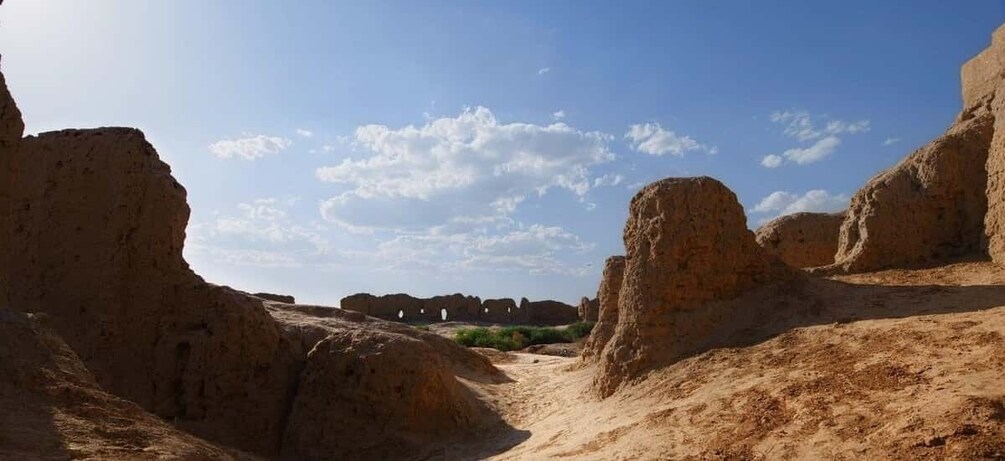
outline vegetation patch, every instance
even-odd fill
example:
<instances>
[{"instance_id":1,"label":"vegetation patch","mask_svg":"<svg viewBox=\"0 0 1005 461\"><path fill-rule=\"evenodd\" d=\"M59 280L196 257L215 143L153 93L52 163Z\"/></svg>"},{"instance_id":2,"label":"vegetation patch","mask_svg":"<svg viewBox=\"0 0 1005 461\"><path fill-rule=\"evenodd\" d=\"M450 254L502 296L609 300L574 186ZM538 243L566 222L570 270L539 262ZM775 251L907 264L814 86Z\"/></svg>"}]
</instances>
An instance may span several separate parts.
<instances>
[{"instance_id":1,"label":"vegetation patch","mask_svg":"<svg viewBox=\"0 0 1005 461\"><path fill-rule=\"evenodd\" d=\"M540 344L573 343L587 336L593 328L594 322L581 322L565 327L512 326L487 328L483 327L467 328L456 330L455 339L459 344L469 347L483 347L506 351L520 350L528 346Z\"/></svg>"}]
</instances>

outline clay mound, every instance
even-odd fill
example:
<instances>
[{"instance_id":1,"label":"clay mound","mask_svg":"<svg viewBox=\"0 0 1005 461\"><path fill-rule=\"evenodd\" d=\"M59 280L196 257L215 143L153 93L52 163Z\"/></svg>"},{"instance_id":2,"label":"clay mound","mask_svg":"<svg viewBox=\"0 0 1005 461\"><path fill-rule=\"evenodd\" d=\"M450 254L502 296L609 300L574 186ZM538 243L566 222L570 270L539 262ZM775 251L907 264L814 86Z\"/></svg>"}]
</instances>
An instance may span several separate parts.
<instances>
[{"instance_id":1,"label":"clay mound","mask_svg":"<svg viewBox=\"0 0 1005 461\"><path fill-rule=\"evenodd\" d=\"M756 240L759 245L778 257L787 264L794 267L805 268L828 265L833 263L838 244L840 229L845 217L844 213L804 213L786 215L775 219L758 228L755 234Z\"/></svg>"},{"instance_id":2,"label":"clay mound","mask_svg":"<svg viewBox=\"0 0 1005 461\"><path fill-rule=\"evenodd\" d=\"M959 121L943 136L911 154L896 166L872 179L852 197L846 219L841 227L837 252L835 256L835 268L843 271L858 272L893 267L923 267L945 262L961 255L984 251L984 221L988 203L985 193L987 178L985 167L993 130L994 117L987 110L980 110L971 118Z\"/></svg>"},{"instance_id":3,"label":"clay mound","mask_svg":"<svg viewBox=\"0 0 1005 461\"><path fill-rule=\"evenodd\" d=\"M841 230L834 265L818 270L822 273L857 272L896 267L906 268L931 266L952 261L962 256L989 254L997 262L1005 260L1005 145L1005 101L996 95L1005 83L1005 27L1001 27L993 34L992 45L963 66L961 72L963 110L945 134L909 155L897 165L877 175L854 195Z\"/></svg>"},{"instance_id":4,"label":"clay mound","mask_svg":"<svg viewBox=\"0 0 1005 461\"><path fill-rule=\"evenodd\" d=\"M346 330L333 334L314 346L307 359L307 365L301 377L301 389L293 405L286 431L283 455L298 459L386 459L406 457L426 458L420 454L433 442L479 423L479 407L467 389L456 380L447 362L427 343L402 335L377 331Z\"/></svg>"},{"instance_id":5,"label":"clay mound","mask_svg":"<svg viewBox=\"0 0 1005 461\"><path fill-rule=\"evenodd\" d=\"M709 303L732 299L753 287L795 277L792 270L757 245L753 233L747 229L745 214L734 193L713 178L668 178L646 186L632 199L623 239L627 252L625 272L618 303L618 324L601 357L595 387L600 396L609 395L626 381L637 377L650 368L666 364L693 352L695 348L737 319L730 311L711 307ZM758 305L742 306L749 311L757 309Z\"/></svg>"},{"instance_id":6,"label":"clay mound","mask_svg":"<svg viewBox=\"0 0 1005 461\"><path fill-rule=\"evenodd\" d=\"M728 343L650 372L645 379L602 401L590 395L594 368L570 366L575 360L517 354L499 366L517 382L496 386L505 403L499 411L519 429L530 430L530 438L496 459L723 459L1001 460L1005 452L1005 270L988 263L967 263L927 270L901 270L843 276L840 281L808 279L799 291L759 298L745 294L753 302L787 303L805 310L774 309L763 314L760 321ZM476 451L470 458L484 459Z\"/></svg>"},{"instance_id":7,"label":"clay mound","mask_svg":"<svg viewBox=\"0 0 1005 461\"><path fill-rule=\"evenodd\" d=\"M577 309L580 321L589 322L596 322L599 317L599 309L600 303L598 298L591 299L583 296Z\"/></svg>"},{"instance_id":8,"label":"clay mound","mask_svg":"<svg viewBox=\"0 0 1005 461\"><path fill-rule=\"evenodd\" d=\"M989 105L995 117L994 132L987 158L987 186L986 190L988 209L985 218L985 233L988 239L988 253L995 262L1001 264L1005 263L1005 26L1001 26L993 33L991 46L969 61L962 67L961 78L963 86L964 107L980 107Z\"/></svg>"},{"instance_id":9,"label":"clay mound","mask_svg":"<svg viewBox=\"0 0 1005 461\"><path fill-rule=\"evenodd\" d=\"M23 134L24 125L19 111L7 88L4 76L0 72L0 268L9 267L9 236L11 220L10 213L11 189L13 178L13 155L19 144ZM0 309L6 308L8 304L7 287L9 283L5 271L0 271Z\"/></svg>"},{"instance_id":10,"label":"clay mound","mask_svg":"<svg viewBox=\"0 0 1005 461\"><path fill-rule=\"evenodd\" d=\"M69 130L25 138L14 156L16 179L13 194L13 232L11 241L10 294L13 306L28 312L46 312L52 316L52 325L92 371L103 388L128 399L200 436L252 451L268 453L278 450L287 401L295 385L298 352L287 343L259 301L238 292L206 284L189 269L181 254L189 211L184 191L139 131L123 127L89 130Z\"/></svg>"},{"instance_id":11,"label":"clay mound","mask_svg":"<svg viewBox=\"0 0 1005 461\"><path fill-rule=\"evenodd\" d=\"M426 459L430 454L444 451L468 437L476 437L479 432L496 421L489 408L473 397L466 383L499 383L507 380L486 357L439 336L402 325L339 309L276 303L267 307L289 337L301 339L309 352L296 399L286 427L282 455L295 459ZM454 375L465 378L463 384Z\"/></svg>"},{"instance_id":12,"label":"clay mound","mask_svg":"<svg viewBox=\"0 0 1005 461\"><path fill-rule=\"evenodd\" d=\"M331 335L352 335L354 342L394 351L373 372L366 383L397 383L387 399L370 399L372 411L385 417L379 424L356 417L354 428L367 427L372 439L344 433L344 428L329 424L317 428L339 444L338 452L373 458L397 449L398 456L408 456L409 442L429 436L414 409L431 414L447 414L472 403L464 392L447 392L427 401L429 385L459 389L455 373L486 377L498 373L487 359L448 340L384 322L374 323L361 314L345 314L360 325L293 328L270 315L271 306L290 306L206 283L189 269L181 254L189 211L182 188L139 131L123 127L90 130L69 130L25 138L12 154L17 179L14 183L10 265L3 269L10 280L10 295L19 310L49 314L52 325L75 351L103 389L130 400L188 432L223 444L271 456L289 450L298 453L302 446L282 447L283 440L296 441L303 426L290 425L293 404L300 401L296 421L322 422L331 408L310 400L333 389L311 389L306 383L338 384L343 395L369 395L360 382L326 374L334 368L325 364L374 359L373 352L362 353L339 341L327 341L326 354L308 357L308 352ZM462 410L459 417L443 422L462 434L472 416ZM375 439L401 440L395 448L371 443ZM300 308L317 319L321 308Z\"/></svg>"},{"instance_id":13,"label":"clay mound","mask_svg":"<svg viewBox=\"0 0 1005 461\"><path fill-rule=\"evenodd\" d=\"M160 419L143 411L138 405L105 393L73 351L54 333L40 324L33 316L0 308L0 409L0 459L233 459L252 459L252 457L218 447L178 430Z\"/></svg>"},{"instance_id":14,"label":"clay mound","mask_svg":"<svg viewBox=\"0 0 1005 461\"><path fill-rule=\"evenodd\" d=\"M263 293L254 293L253 296L269 301L285 303L289 304L293 304L296 302L294 296L268 293Z\"/></svg>"},{"instance_id":15,"label":"clay mound","mask_svg":"<svg viewBox=\"0 0 1005 461\"><path fill-rule=\"evenodd\" d=\"M584 346L583 353L583 359L588 362L600 356L605 346L613 335L618 322L618 300L624 276L625 256L611 256L606 261L599 288L597 297L599 304L598 320Z\"/></svg>"},{"instance_id":16,"label":"clay mound","mask_svg":"<svg viewBox=\"0 0 1005 461\"><path fill-rule=\"evenodd\" d=\"M370 317L351 311L323 306L295 305L276 303L267 303L267 309L287 337L300 344L301 349L308 352L318 343L331 335L348 330L376 331L404 336L424 342L442 357L457 376L476 381L495 381L505 378L486 357L437 334L417 329L398 323Z\"/></svg>"}]
</instances>

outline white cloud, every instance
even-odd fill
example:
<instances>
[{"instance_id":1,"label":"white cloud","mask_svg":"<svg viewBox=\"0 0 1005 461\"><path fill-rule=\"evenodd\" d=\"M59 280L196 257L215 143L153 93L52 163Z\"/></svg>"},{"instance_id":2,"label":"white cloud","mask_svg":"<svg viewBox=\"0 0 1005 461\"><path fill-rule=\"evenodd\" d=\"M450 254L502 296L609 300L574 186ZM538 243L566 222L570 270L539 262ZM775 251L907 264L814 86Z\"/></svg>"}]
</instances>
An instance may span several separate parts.
<instances>
[{"instance_id":1,"label":"white cloud","mask_svg":"<svg viewBox=\"0 0 1005 461\"><path fill-rule=\"evenodd\" d=\"M625 179L623 175L617 174L606 174L603 176L595 178L594 183L594 187L611 186L616 186L622 183Z\"/></svg>"},{"instance_id":2,"label":"white cloud","mask_svg":"<svg viewBox=\"0 0 1005 461\"><path fill-rule=\"evenodd\" d=\"M236 213L219 214L211 221L194 224L189 231L190 251L207 255L212 259L225 264L273 266L300 266L306 261L314 260L327 254L332 248L325 234L326 228L318 224L298 224L290 215L289 210L298 202L298 198L264 198L236 205Z\"/></svg>"},{"instance_id":3,"label":"white cloud","mask_svg":"<svg viewBox=\"0 0 1005 461\"><path fill-rule=\"evenodd\" d=\"M304 129L299 128L295 130L297 135L302 137L309 138L313 137L314 133L312 131L305 129Z\"/></svg>"},{"instance_id":4,"label":"white cloud","mask_svg":"<svg viewBox=\"0 0 1005 461\"><path fill-rule=\"evenodd\" d=\"M849 197L843 194L831 195L826 190L816 189L801 195L784 191L776 191L763 198L751 211L755 213L771 213L774 215L761 221L765 222L776 217L799 212L836 212L844 209L848 206Z\"/></svg>"},{"instance_id":5,"label":"white cloud","mask_svg":"<svg viewBox=\"0 0 1005 461\"><path fill-rule=\"evenodd\" d=\"M814 128L810 115L806 112L802 111L777 111L771 114L770 119L773 122L785 125L784 134L788 136L796 138L802 141L812 140L822 135L822 133Z\"/></svg>"},{"instance_id":6,"label":"white cloud","mask_svg":"<svg viewBox=\"0 0 1005 461\"><path fill-rule=\"evenodd\" d=\"M821 160L832 154L840 144L841 140L835 136L829 136L819 140L809 147L803 148L794 148L786 150L782 155L786 160L800 165L805 164L813 163Z\"/></svg>"},{"instance_id":7,"label":"white cloud","mask_svg":"<svg viewBox=\"0 0 1005 461\"><path fill-rule=\"evenodd\" d=\"M551 68L549 67L546 67L539 69L537 72L538 75L543 75L551 71Z\"/></svg>"},{"instance_id":8,"label":"white cloud","mask_svg":"<svg viewBox=\"0 0 1005 461\"><path fill-rule=\"evenodd\" d=\"M559 198L588 207L588 193L595 187L618 184L625 180L616 174L594 175L591 170L616 158L608 147L614 137L600 132L581 131L560 122L547 125L499 122L488 108L478 107L464 110L457 116L428 120L424 125L395 128L379 125L360 126L353 135L354 157L316 171L317 178L336 189L332 197L320 204L324 219L377 245L374 251L353 252L351 257L362 266L397 272L417 271L464 274L473 270L512 271L574 275L584 274L583 253L592 250L594 245L561 228L517 221L514 216L537 197L557 193Z\"/></svg>"},{"instance_id":9,"label":"white cloud","mask_svg":"<svg viewBox=\"0 0 1005 461\"><path fill-rule=\"evenodd\" d=\"M566 117L566 113L562 110L558 110L552 114L552 118L557 121L557 120L561 120L565 118Z\"/></svg>"},{"instance_id":10,"label":"white cloud","mask_svg":"<svg viewBox=\"0 0 1005 461\"><path fill-rule=\"evenodd\" d=\"M830 135L843 134L843 133L856 134L870 131L870 122L867 120L863 120L851 123L839 120L832 120L826 125L825 132Z\"/></svg>"},{"instance_id":11,"label":"white cloud","mask_svg":"<svg viewBox=\"0 0 1005 461\"><path fill-rule=\"evenodd\" d=\"M863 120L852 122L848 122L841 120L829 120L823 129L818 129L811 115L805 111L776 111L770 115L770 120L775 123L784 125L783 133L787 136L792 137L804 142L814 140L822 137L843 134L855 134L870 131L870 120Z\"/></svg>"},{"instance_id":12,"label":"white cloud","mask_svg":"<svg viewBox=\"0 0 1005 461\"><path fill-rule=\"evenodd\" d=\"M394 129L381 125L366 125L356 129L354 142L366 156L356 159L347 159L337 165L319 168L316 173L319 180L342 185L344 190L322 204L322 215L330 221L347 226L384 229L423 228L444 224L457 217L506 216L511 214L529 197L543 195L553 189L565 189L582 201L591 188L590 167L614 160L614 154L607 148L612 136L597 132L582 132L560 122L546 126L523 123L501 124L487 108L465 109L458 117L435 119L420 127L410 126Z\"/></svg>"},{"instance_id":13,"label":"white cloud","mask_svg":"<svg viewBox=\"0 0 1005 461\"><path fill-rule=\"evenodd\" d=\"M634 150L652 155L661 155L668 154L682 156L687 152L694 151L704 152L708 154L715 154L719 151L715 146L710 147L696 141L688 136L678 136L675 132L664 130L659 123L647 123L643 124L635 124L630 126L623 138L630 140L630 145Z\"/></svg>"},{"instance_id":14,"label":"white cloud","mask_svg":"<svg viewBox=\"0 0 1005 461\"><path fill-rule=\"evenodd\" d=\"M770 115L770 121L784 126L783 134L805 143L813 141L809 146L792 148L787 150L780 155L772 154L765 157L761 160L761 165L767 168L777 168L785 162L790 162L802 165L817 162L834 153L842 141L838 135L852 135L870 131L870 123L867 119L851 122L835 119L827 120L822 129L818 127L814 119L827 119L826 116L813 117L807 111L776 111Z\"/></svg>"},{"instance_id":15,"label":"white cloud","mask_svg":"<svg viewBox=\"0 0 1005 461\"><path fill-rule=\"evenodd\" d=\"M888 137L883 141L882 145L884 146L888 146L899 142L901 138Z\"/></svg>"},{"instance_id":16,"label":"white cloud","mask_svg":"<svg viewBox=\"0 0 1005 461\"><path fill-rule=\"evenodd\" d=\"M761 165L768 168L777 168L782 164L783 160L781 156L773 154L769 154L762 159Z\"/></svg>"},{"instance_id":17,"label":"white cloud","mask_svg":"<svg viewBox=\"0 0 1005 461\"><path fill-rule=\"evenodd\" d=\"M292 145L292 141L286 138L262 135L251 135L241 138L220 140L209 145L210 152L217 157L226 159L238 157L248 160L254 160L269 155L277 154L286 149Z\"/></svg>"},{"instance_id":18,"label":"white cloud","mask_svg":"<svg viewBox=\"0 0 1005 461\"><path fill-rule=\"evenodd\" d=\"M370 256L386 270L397 272L404 272L434 268L439 272L451 272L466 273L474 270L521 271L536 274L549 273L571 275L584 275L587 271L584 266L569 263L566 258L571 255L582 254L593 250L596 245L584 242L577 236L560 227L537 225L530 225L493 234L484 229L459 232L451 232L444 229L434 229L424 233L399 235L378 245L378 250Z\"/></svg>"}]
</instances>

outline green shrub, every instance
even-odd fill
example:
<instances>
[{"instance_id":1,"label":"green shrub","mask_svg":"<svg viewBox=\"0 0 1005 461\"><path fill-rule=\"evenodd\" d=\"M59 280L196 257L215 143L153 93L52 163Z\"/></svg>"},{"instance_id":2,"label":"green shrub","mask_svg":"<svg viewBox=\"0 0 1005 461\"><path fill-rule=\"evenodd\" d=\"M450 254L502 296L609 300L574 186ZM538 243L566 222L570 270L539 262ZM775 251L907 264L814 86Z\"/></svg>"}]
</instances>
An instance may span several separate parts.
<instances>
[{"instance_id":1,"label":"green shrub","mask_svg":"<svg viewBox=\"0 0 1005 461\"><path fill-rule=\"evenodd\" d=\"M578 322L567 327L568 332L569 331L573 338L578 339L587 337L590 333L595 324L594 322Z\"/></svg>"},{"instance_id":2,"label":"green shrub","mask_svg":"<svg viewBox=\"0 0 1005 461\"><path fill-rule=\"evenodd\" d=\"M459 344L469 347L484 347L507 351L519 350L532 345L562 343L572 343L588 335L594 324L590 322L580 322L564 328L523 326L510 326L499 328L489 328L481 327L460 329L455 332L455 339Z\"/></svg>"}]
</instances>

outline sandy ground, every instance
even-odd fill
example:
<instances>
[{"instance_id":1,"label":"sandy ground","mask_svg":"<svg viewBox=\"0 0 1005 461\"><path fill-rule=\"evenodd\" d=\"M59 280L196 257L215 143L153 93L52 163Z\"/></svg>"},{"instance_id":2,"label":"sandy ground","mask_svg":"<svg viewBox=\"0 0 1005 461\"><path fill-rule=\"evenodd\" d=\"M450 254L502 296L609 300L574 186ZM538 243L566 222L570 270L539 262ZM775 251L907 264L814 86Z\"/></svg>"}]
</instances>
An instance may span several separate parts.
<instances>
[{"instance_id":1,"label":"sandy ground","mask_svg":"<svg viewBox=\"0 0 1005 461\"><path fill-rule=\"evenodd\" d=\"M1005 459L1005 271L986 263L965 263L928 270L912 271L897 270L812 281L814 315L795 320L800 326L771 334L747 346L715 348L659 370L603 401L589 392L595 370L577 359L526 354L490 354L512 382L474 386L481 397L497 408L505 422L468 447L454 447L452 458L513 460L576 459Z\"/></svg>"}]
</instances>

